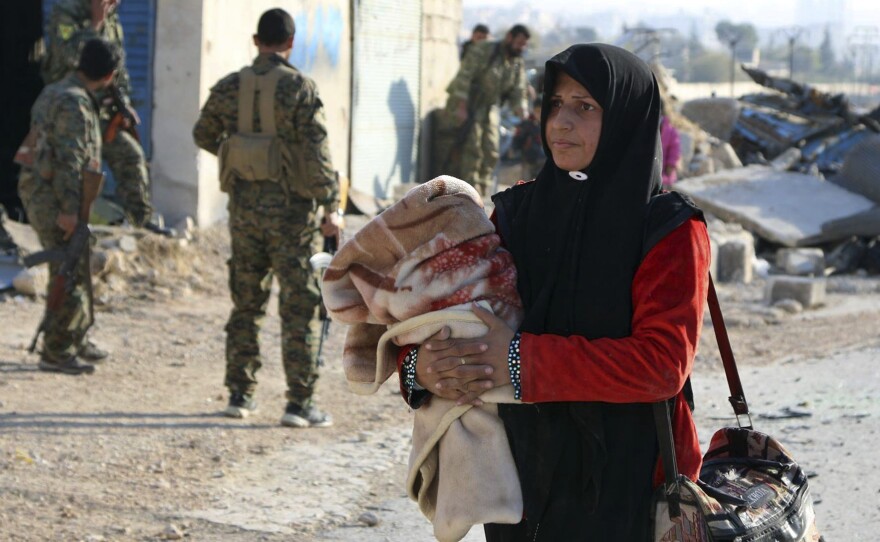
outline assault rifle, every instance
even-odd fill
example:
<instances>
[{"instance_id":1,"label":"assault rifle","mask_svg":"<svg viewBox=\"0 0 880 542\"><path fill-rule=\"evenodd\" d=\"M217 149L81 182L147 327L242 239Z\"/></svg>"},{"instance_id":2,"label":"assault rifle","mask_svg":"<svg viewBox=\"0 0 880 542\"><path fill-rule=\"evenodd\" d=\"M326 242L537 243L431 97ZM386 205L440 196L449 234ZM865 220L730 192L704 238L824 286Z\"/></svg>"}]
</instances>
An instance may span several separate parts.
<instances>
[{"instance_id":1,"label":"assault rifle","mask_svg":"<svg viewBox=\"0 0 880 542\"><path fill-rule=\"evenodd\" d=\"M322 326L317 357L317 366L324 366L324 361L322 355L323 346L325 339L329 334L330 319L323 301L322 279L318 285L322 292L321 298L320 317L322 321ZM325 251L317 253L310 257L309 262L314 272L319 272L323 277L323 273L329 265L333 255Z\"/></svg>"},{"instance_id":2,"label":"assault rifle","mask_svg":"<svg viewBox=\"0 0 880 542\"><path fill-rule=\"evenodd\" d=\"M84 332L94 323L93 298L89 259L91 230L87 227L92 204L101 192L105 176L102 172L84 168L82 172L82 192L80 209L76 227L67 244L60 248L44 250L24 257L23 262L26 267L31 267L45 263L59 263L58 270L52 278L44 315L28 349L33 354L39 337L46 329L50 315L61 308L77 282L78 268L81 264L85 269L85 282L89 303L89 321Z\"/></svg>"},{"instance_id":3,"label":"assault rifle","mask_svg":"<svg viewBox=\"0 0 880 542\"><path fill-rule=\"evenodd\" d=\"M140 143L140 138L136 128L139 123L139 120L132 111L124 99L121 91L116 84L111 84L107 88L111 101L111 119L103 135L103 142L106 144L114 141L120 129L126 131L130 134Z\"/></svg>"}]
</instances>

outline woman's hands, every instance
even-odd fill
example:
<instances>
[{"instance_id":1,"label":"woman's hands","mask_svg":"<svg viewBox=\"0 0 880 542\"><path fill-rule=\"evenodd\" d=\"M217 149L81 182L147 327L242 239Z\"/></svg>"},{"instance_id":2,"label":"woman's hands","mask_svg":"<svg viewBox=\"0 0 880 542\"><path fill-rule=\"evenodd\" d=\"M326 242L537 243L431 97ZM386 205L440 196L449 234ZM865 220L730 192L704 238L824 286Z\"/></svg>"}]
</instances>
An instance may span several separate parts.
<instances>
[{"instance_id":1,"label":"woman's hands","mask_svg":"<svg viewBox=\"0 0 880 542\"><path fill-rule=\"evenodd\" d=\"M455 401L460 405L465 404L481 405L479 395L490 389L510 382L507 359L509 344L515 332L502 319L497 317L491 312L473 303L472 310L489 328L484 336L474 339L450 339L450 328L444 328L420 347L416 369L416 380L433 394Z\"/></svg>"}]
</instances>

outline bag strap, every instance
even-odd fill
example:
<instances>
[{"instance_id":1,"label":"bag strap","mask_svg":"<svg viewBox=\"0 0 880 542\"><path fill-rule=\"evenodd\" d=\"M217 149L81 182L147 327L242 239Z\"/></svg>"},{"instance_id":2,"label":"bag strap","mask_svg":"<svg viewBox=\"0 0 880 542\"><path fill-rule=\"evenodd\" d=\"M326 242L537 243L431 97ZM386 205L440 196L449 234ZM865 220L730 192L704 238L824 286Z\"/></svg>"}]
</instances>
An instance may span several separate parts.
<instances>
[{"instance_id":1,"label":"bag strap","mask_svg":"<svg viewBox=\"0 0 880 542\"><path fill-rule=\"evenodd\" d=\"M751 430L753 428L751 418L731 346L721 311L714 283L710 274L708 293L708 304L712 322L716 337L730 392L729 400L736 416L738 427ZM747 416L747 424L743 425L740 416Z\"/></svg>"},{"instance_id":2,"label":"bag strap","mask_svg":"<svg viewBox=\"0 0 880 542\"><path fill-rule=\"evenodd\" d=\"M662 401L653 404L653 409L665 479L664 495L668 504L668 509L670 518L680 517L680 496L677 465L668 401Z\"/></svg>"},{"instance_id":3,"label":"bag strap","mask_svg":"<svg viewBox=\"0 0 880 542\"><path fill-rule=\"evenodd\" d=\"M292 69L280 64L263 75L257 75L253 68L249 66L242 69L239 73L238 116L238 133L249 134L254 133L253 127L254 109L254 100L256 92L260 93L259 102L260 134L269 135L276 135L277 131L275 119L275 92L279 81L286 73L293 73Z\"/></svg>"},{"instance_id":4,"label":"bag strap","mask_svg":"<svg viewBox=\"0 0 880 542\"><path fill-rule=\"evenodd\" d=\"M752 429L752 423L740 378L721 311L714 283L710 273L707 300L712 322L731 395L729 399L740 427L746 429ZM668 401L653 403L653 409L665 479L665 494L669 507L670 519L680 516L679 495L679 473L677 467L673 435ZM740 416L747 416L748 422L744 427Z\"/></svg>"},{"instance_id":5,"label":"bag strap","mask_svg":"<svg viewBox=\"0 0 880 542\"><path fill-rule=\"evenodd\" d=\"M245 134L253 133L254 97L256 90L256 74L251 67L245 67L239 73L239 83L237 121L238 132Z\"/></svg>"},{"instance_id":6,"label":"bag strap","mask_svg":"<svg viewBox=\"0 0 880 542\"><path fill-rule=\"evenodd\" d=\"M257 87L260 93L259 101L261 134L270 135L276 135L277 131L275 119L275 92L279 81L285 72L279 66L271 70L266 74L257 78Z\"/></svg>"}]
</instances>

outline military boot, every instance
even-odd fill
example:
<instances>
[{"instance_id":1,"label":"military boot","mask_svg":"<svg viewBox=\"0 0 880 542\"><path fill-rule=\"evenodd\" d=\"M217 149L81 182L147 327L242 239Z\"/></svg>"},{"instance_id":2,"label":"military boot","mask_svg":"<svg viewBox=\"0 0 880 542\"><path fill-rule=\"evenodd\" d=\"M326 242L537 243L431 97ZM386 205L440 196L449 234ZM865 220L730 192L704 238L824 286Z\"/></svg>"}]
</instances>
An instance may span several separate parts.
<instances>
[{"instance_id":1,"label":"military boot","mask_svg":"<svg viewBox=\"0 0 880 542\"><path fill-rule=\"evenodd\" d=\"M57 360L50 356L44 353L41 357L38 367L40 370L50 372L58 372L71 375L88 374L94 373L95 367L90 364L81 362L76 356L70 356L65 359Z\"/></svg>"},{"instance_id":2,"label":"military boot","mask_svg":"<svg viewBox=\"0 0 880 542\"><path fill-rule=\"evenodd\" d=\"M313 427L318 428L329 427L333 425L333 420L331 415L320 410L313 404L309 404L305 407L293 402L288 402L285 413L281 419L281 424L288 427L305 428Z\"/></svg>"},{"instance_id":3,"label":"military boot","mask_svg":"<svg viewBox=\"0 0 880 542\"><path fill-rule=\"evenodd\" d=\"M78 351L77 355L87 361L93 363L99 363L105 360L109 356L109 352L100 348L94 343L88 340L83 342Z\"/></svg>"},{"instance_id":4,"label":"military boot","mask_svg":"<svg viewBox=\"0 0 880 542\"><path fill-rule=\"evenodd\" d=\"M231 392L229 402L227 407L224 411L225 416L235 418L245 418L257 410L257 404L251 395L239 392Z\"/></svg>"}]
</instances>

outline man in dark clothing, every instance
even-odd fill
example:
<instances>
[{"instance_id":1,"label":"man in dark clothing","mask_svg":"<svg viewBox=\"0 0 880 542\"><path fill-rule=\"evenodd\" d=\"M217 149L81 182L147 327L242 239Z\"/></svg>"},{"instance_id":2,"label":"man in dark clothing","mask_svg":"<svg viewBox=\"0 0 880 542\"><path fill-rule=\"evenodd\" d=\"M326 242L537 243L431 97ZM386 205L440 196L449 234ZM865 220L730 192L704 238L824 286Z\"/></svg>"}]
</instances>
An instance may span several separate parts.
<instances>
[{"instance_id":1,"label":"man in dark clothing","mask_svg":"<svg viewBox=\"0 0 880 542\"><path fill-rule=\"evenodd\" d=\"M490 33L489 29L485 24L479 23L473 28L471 38L462 44L460 59L463 59L469 48L472 44L487 40Z\"/></svg>"}]
</instances>

